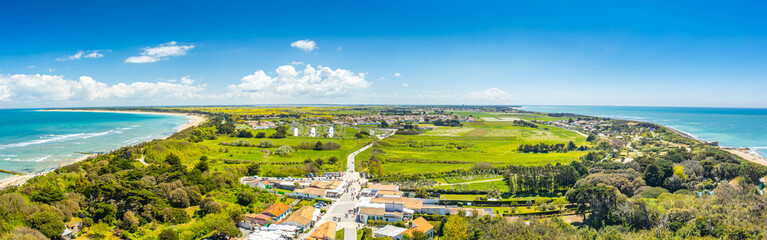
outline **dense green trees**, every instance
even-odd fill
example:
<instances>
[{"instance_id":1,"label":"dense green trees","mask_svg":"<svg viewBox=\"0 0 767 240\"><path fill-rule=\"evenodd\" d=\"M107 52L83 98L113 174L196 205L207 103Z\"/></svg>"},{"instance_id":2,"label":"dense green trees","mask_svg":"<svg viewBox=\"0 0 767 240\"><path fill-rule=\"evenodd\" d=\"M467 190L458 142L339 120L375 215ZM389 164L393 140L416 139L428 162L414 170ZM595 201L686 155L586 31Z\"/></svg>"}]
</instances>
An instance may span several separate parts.
<instances>
[{"instance_id":1,"label":"dense green trees","mask_svg":"<svg viewBox=\"0 0 767 240\"><path fill-rule=\"evenodd\" d=\"M64 224L61 218L58 214L53 212L49 210L44 210L31 215L27 220L27 224L32 227L36 229L45 236L49 238L58 238L64 230Z\"/></svg>"}]
</instances>

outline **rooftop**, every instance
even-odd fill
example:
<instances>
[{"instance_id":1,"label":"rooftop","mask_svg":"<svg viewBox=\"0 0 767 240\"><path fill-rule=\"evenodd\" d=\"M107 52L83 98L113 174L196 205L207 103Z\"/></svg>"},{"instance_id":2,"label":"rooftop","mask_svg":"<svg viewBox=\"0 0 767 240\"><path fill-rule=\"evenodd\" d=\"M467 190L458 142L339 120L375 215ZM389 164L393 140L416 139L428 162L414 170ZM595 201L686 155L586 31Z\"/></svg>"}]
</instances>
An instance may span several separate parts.
<instances>
[{"instance_id":1,"label":"rooftop","mask_svg":"<svg viewBox=\"0 0 767 240\"><path fill-rule=\"evenodd\" d=\"M374 230L374 235L380 235L393 238L403 233L409 229L407 229L390 225L386 225L386 226L375 231Z\"/></svg>"},{"instance_id":2,"label":"rooftop","mask_svg":"<svg viewBox=\"0 0 767 240\"><path fill-rule=\"evenodd\" d=\"M288 217L279 223L282 223L292 221L298 223L302 225L308 225L312 221L315 208L311 206L303 206Z\"/></svg>"},{"instance_id":3,"label":"rooftop","mask_svg":"<svg viewBox=\"0 0 767 240\"><path fill-rule=\"evenodd\" d=\"M280 216L290 209L290 206L286 205L282 203L276 203L265 209L262 213L265 214L273 216Z\"/></svg>"},{"instance_id":4,"label":"rooftop","mask_svg":"<svg viewBox=\"0 0 767 240\"><path fill-rule=\"evenodd\" d=\"M336 222L329 221L331 222L326 222L316 228L315 231L308 237L304 239L310 240L325 239L331 239L331 240L335 239L336 227Z\"/></svg>"}]
</instances>

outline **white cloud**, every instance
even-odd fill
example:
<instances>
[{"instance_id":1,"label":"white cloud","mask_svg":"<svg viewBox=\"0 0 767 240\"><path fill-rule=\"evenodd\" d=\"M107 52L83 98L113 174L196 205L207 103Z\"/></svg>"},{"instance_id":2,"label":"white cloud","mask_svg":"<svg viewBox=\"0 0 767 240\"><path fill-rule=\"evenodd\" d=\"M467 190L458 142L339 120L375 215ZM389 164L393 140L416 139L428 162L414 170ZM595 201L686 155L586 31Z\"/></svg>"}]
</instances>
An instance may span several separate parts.
<instances>
[{"instance_id":1,"label":"white cloud","mask_svg":"<svg viewBox=\"0 0 767 240\"><path fill-rule=\"evenodd\" d=\"M181 78L181 83L185 85L190 85L194 83L194 80L189 77L191 76L185 76Z\"/></svg>"},{"instance_id":2,"label":"white cloud","mask_svg":"<svg viewBox=\"0 0 767 240\"><path fill-rule=\"evenodd\" d=\"M101 58L104 56L100 51L102 50L91 50L87 51L83 50L81 50L76 53L75 54L70 56L57 58L56 61L65 61L78 60L82 58Z\"/></svg>"},{"instance_id":3,"label":"white cloud","mask_svg":"<svg viewBox=\"0 0 767 240\"><path fill-rule=\"evenodd\" d=\"M315 42L311 40L305 39L307 40L300 40L290 43L291 47L293 47L301 49L305 51L311 51L317 48Z\"/></svg>"},{"instance_id":4,"label":"white cloud","mask_svg":"<svg viewBox=\"0 0 767 240\"><path fill-rule=\"evenodd\" d=\"M401 74L398 72L397 72L392 75L395 77L401 77Z\"/></svg>"},{"instance_id":5,"label":"white cloud","mask_svg":"<svg viewBox=\"0 0 767 240\"><path fill-rule=\"evenodd\" d=\"M62 101L83 100L88 101L118 99L152 99L175 98L198 98L203 96L198 94L204 90L204 85L195 86L191 85L194 81L186 77L182 78L182 84L163 82L152 83L148 82L119 83L111 86L93 79L85 75L76 80L70 80L58 75L35 75L17 74L15 75L0 75L0 101L19 101L24 102L47 101Z\"/></svg>"},{"instance_id":6,"label":"white cloud","mask_svg":"<svg viewBox=\"0 0 767 240\"><path fill-rule=\"evenodd\" d=\"M294 61L290 63L292 64L290 65L302 65L305 63L301 61Z\"/></svg>"},{"instance_id":7,"label":"white cloud","mask_svg":"<svg viewBox=\"0 0 767 240\"><path fill-rule=\"evenodd\" d=\"M384 77L380 77L379 80L380 81L382 81L386 79Z\"/></svg>"},{"instance_id":8,"label":"white cloud","mask_svg":"<svg viewBox=\"0 0 767 240\"><path fill-rule=\"evenodd\" d=\"M52 68L50 68L49 67L48 72L53 72L56 70Z\"/></svg>"},{"instance_id":9,"label":"white cloud","mask_svg":"<svg viewBox=\"0 0 767 240\"><path fill-rule=\"evenodd\" d=\"M342 51L342 47L338 46L340 47L337 47L337 51Z\"/></svg>"},{"instance_id":10,"label":"white cloud","mask_svg":"<svg viewBox=\"0 0 767 240\"><path fill-rule=\"evenodd\" d=\"M33 69L37 66L34 65L30 65L26 67L29 69Z\"/></svg>"},{"instance_id":11,"label":"white cloud","mask_svg":"<svg viewBox=\"0 0 767 240\"><path fill-rule=\"evenodd\" d=\"M187 52L195 47L194 45L178 45L178 42L172 41L167 43L161 44L155 47L148 47L142 48L143 51L140 56L131 56L124 61L127 63L150 63L168 59L168 57L181 56L187 55Z\"/></svg>"},{"instance_id":12,"label":"white cloud","mask_svg":"<svg viewBox=\"0 0 767 240\"><path fill-rule=\"evenodd\" d=\"M511 99L512 96L509 93L496 88L491 88L484 91L472 92L468 93L468 98L473 99L495 100L506 100Z\"/></svg>"},{"instance_id":13,"label":"white cloud","mask_svg":"<svg viewBox=\"0 0 767 240\"><path fill-rule=\"evenodd\" d=\"M410 86L406 83L402 83L402 86L404 87L408 87Z\"/></svg>"},{"instance_id":14,"label":"white cloud","mask_svg":"<svg viewBox=\"0 0 767 240\"><path fill-rule=\"evenodd\" d=\"M273 77L268 75L262 70L260 70L251 75L243 77L239 85L229 85L228 88L234 96L241 96L254 98L269 97L317 96L328 96L343 95L353 90L368 88L372 83L365 80L365 73L355 73L348 70L340 69L333 70L330 68L320 66L316 69L307 64L303 70L297 71L292 65L284 65L277 68L276 71L277 75Z\"/></svg>"}]
</instances>

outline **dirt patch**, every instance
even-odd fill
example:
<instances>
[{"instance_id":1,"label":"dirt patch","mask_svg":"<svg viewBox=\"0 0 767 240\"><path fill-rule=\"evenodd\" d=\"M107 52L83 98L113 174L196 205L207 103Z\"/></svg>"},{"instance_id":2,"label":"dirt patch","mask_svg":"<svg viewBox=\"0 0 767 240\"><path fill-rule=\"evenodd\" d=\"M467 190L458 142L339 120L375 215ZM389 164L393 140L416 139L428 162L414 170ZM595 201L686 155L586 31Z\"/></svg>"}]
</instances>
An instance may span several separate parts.
<instances>
[{"instance_id":1,"label":"dirt patch","mask_svg":"<svg viewBox=\"0 0 767 240\"><path fill-rule=\"evenodd\" d=\"M485 129L476 129L470 132L465 134L464 136L467 137L479 137L484 135L489 130Z\"/></svg>"}]
</instances>

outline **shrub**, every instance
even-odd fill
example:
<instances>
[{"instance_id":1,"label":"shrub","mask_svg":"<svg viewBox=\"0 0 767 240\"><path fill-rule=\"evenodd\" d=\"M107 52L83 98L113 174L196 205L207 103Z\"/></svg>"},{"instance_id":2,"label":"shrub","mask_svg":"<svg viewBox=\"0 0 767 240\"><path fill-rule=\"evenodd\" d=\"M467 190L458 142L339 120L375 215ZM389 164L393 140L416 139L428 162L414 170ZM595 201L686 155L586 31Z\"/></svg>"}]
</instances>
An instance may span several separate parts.
<instances>
[{"instance_id":1,"label":"shrub","mask_svg":"<svg viewBox=\"0 0 767 240\"><path fill-rule=\"evenodd\" d=\"M330 141L325 143L322 146L322 150L327 150L325 151L332 150L337 150L341 148L341 145L335 142Z\"/></svg>"},{"instance_id":2,"label":"shrub","mask_svg":"<svg viewBox=\"0 0 767 240\"><path fill-rule=\"evenodd\" d=\"M258 147L263 148L269 148L274 147L274 145L271 141L267 140L263 140L262 142L261 140L258 146Z\"/></svg>"},{"instance_id":3,"label":"shrub","mask_svg":"<svg viewBox=\"0 0 767 240\"><path fill-rule=\"evenodd\" d=\"M282 156L284 156L292 154L294 151L291 147L287 145L282 145L284 146L281 146L275 150L275 155Z\"/></svg>"}]
</instances>

